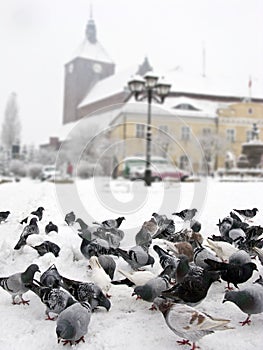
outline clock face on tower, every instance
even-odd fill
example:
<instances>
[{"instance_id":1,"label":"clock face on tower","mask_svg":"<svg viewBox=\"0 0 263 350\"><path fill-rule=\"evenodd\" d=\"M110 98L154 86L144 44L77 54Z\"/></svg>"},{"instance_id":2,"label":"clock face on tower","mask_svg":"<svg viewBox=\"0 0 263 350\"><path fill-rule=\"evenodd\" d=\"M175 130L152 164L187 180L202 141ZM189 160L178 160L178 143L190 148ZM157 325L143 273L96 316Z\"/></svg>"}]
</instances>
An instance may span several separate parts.
<instances>
[{"instance_id":1,"label":"clock face on tower","mask_svg":"<svg viewBox=\"0 0 263 350\"><path fill-rule=\"evenodd\" d=\"M101 73L102 72L102 68L101 64L97 63L96 62L93 66L93 69L95 73Z\"/></svg>"}]
</instances>

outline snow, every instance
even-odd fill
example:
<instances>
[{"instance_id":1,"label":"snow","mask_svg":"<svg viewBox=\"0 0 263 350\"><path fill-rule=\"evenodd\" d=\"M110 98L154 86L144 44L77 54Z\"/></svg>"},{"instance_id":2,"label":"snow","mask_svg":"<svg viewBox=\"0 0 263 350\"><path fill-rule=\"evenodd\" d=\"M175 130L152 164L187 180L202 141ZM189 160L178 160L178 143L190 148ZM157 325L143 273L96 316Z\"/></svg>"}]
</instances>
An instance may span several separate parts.
<instances>
[{"instance_id":1,"label":"snow","mask_svg":"<svg viewBox=\"0 0 263 350\"><path fill-rule=\"evenodd\" d=\"M254 220L254 224L263 225L263 202L261 196L263 189L263 183L221 183L213 179L203 180L199 183L156 183L150 188L144 186L142 182L131 183L125 180L110 180L106 178L79 180L73 185L33 181L24 179L17 183L8 183L0 185L0 196L1 200L0 211L10 209L11 213L7 222L0 225L0 255L1 277L24 270L30 263L37 263L43 273L51 264L55 263L60 273L70 278L86 281L91 279L87 267L87 261L82 255L79 249L81 241L77 234L78 226L68 227L64 221L65 211L70 208L85 220L89 216L89 225L92 219L98 221L119 216L125 216L127 220L122 223L125 237L121 244L123 248L135 245L134 237L142 223L150 218L154 211L171 216L172 212L189 207L198 207L198 219L202 224L202 233L204 237L218 233L217 220L228 215L230 210L235 207L242 208L258 207L259 212ZM104 308L93 312L85 342L75 346L79 349L99 350L148 349L154 350L189 349L189 346L180 346L175 342L179 339L167 326L162 315L157 311L149 311L150 304L131 296L133 289L129 287L112 285L110 290L112 307L108 313ZM0 306L1 318L0 349L17 350L46 350L64 347L57 343L55 329L56 321L45 321L45 308L36 295L29 291L25 294L25 298L30 300L30 305L12 305L10 295L0 287ZM198 343L202 350L244 350L261 348L263 338L262 331L263 314L252 315L252 322L250 326L241 327L239 322L247 317L232 303L222 303L225 284L216 282L212 286L206 299L195 308L217 317L229 318L234 329L216 333L202 338ZM43 220L39 223L40 231L38 239L55 241L62 249L58 258L48 253L41 258L30 246L26 246L20 251L14 251L13 248L22 230L19 221L39 206L44 206ZM44 227L50 220L59 226L59 232L45 235ZM256 260L259 269L248 282L240 286L250 285L262 271L260 263ZM127 270L127 265L121 258L116 260L118 266ZM157 262L152 270L149 266L148 271L158 272L160 268ZM179 218L175 222L178 231L182 226ZM80 211L80 202L86 213ZM116 280L122 276L116 273ZM38 272L34 278L39 278ZM75 192L75 198L71 195Z\"/></svg>"}]
</instances>

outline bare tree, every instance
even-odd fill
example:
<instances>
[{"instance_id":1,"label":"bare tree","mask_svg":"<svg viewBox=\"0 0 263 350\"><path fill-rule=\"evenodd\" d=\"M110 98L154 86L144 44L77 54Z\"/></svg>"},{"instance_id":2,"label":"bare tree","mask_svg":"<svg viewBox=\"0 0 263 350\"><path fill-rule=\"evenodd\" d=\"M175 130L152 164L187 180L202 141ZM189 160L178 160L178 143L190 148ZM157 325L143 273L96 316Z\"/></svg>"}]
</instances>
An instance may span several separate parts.
<instances>
[{"instance_id":1,"label":"bare tree","mask_svg":"<svg viewBox=\"0 0 263 350\"><path fill-rule=\"evenodd\" d=\"M5 111L4 120L2 127L2 140L3 144L7 150L11 150L12 145L17 144L19 143L20 139L21 126L18 114L17 97L16 93L12 92L8 100Z\"/></svg>"}]
</instances>

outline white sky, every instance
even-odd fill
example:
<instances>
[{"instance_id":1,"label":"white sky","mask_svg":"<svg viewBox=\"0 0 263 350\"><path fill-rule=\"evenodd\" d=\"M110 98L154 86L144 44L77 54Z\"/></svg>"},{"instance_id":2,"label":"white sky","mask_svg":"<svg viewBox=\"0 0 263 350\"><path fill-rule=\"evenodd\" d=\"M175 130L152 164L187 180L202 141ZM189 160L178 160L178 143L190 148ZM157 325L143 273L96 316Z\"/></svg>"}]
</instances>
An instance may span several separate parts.
<instances>
[{"instance_id":1,"label":"white sky","mask_svg":"<svg viewBox=\"0 0 263 350\"><path fill-rule=\"evenodd\" d=\"M262 78L263 46L263 1L258 0L111 0L93 0L93 14L97 27L98 38L116 64L117 71L142 61L146 54L157 71L165 71L180 65L186 71L202 73L202 47L205 42L206 50L206 76L221 76L243 78ZM83 39L86 25L89 18L90 8L90 0L1 0L0 5L0 45L1 49L0 72L0 127L3 120L5 106L9 95L13 91L17 92L22 131L22 143L33 143L38 144L48 140L48 136L56 135L55 131L62 123L63 90L64 78L64 64Z\"/></svg>"}]
</instances>

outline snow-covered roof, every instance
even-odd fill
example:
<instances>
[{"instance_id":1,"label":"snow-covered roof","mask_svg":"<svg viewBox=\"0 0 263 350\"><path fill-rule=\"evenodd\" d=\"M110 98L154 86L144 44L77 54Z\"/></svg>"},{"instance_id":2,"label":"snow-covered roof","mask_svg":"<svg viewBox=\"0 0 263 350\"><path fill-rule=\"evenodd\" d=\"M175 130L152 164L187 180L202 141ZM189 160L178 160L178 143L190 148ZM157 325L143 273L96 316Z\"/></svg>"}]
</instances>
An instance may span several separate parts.
<instances>
[{"instance_id":1,"label":"snow-covered roof","mask_svg":"<svg viewBox=\"0 0 263 350\"><path fill-rule=\"evenodd\" d=\"M72 56L68 61L69 62L76 58L84 58L106 63L114 63L104 48L100 43L101 42L97 41L94 43L92 43L86 39L85 38L75 51Z\"/></svg>"},{"instance_id":2,"label":"snow-covered roof","mask_svg":"<svg viewBox=\"0 0 263 350\"><path fill-rule=\"evenodd\" d=\"M64 141L71 138L71 137L80 134L78 133L83 133L83 130L88 130L95 133L98 133L110 126L110 125L119 114L121 112L121 108L112 110L102 111L93 115L74 122L63 125L57 132L56 136L58 137L60 141Z\"/></svg>"},{"instance_id":3,"label":"snow-covered roof","mask_svg":"<svg viewBox=\"0 0 263 350\"><path fill-rule=\"evenodd\" d=\"M102 80L98 81L96 85L93 88L86 96L78 106L79 108L87 105L110 96L122 91L126 88L128 88L127 83L132 77L138 69L138 65L135 65L128 68Z\"/></svg>"},{"instance_id":4,"label":"snow-covered roof","mask_svg":"<svg viewBox=\"0 0 263 350\"><path fill-rule=\"evenodd\" d=\"M167 82L172 83L171 92L177 92L189 94L205 95L227 97L234 97L242 99L249 97L248 82L240 79L220 77L213 77L190 74L176 70L176 71L168 71L165 77ZM127 87L127 83L136 72L138 70L138 66L134 66L115 74L98 82L90 92L86 96L79 105L78 107L82 107L115 94L122 91ZM263 82L258 79L254 79L251 90L251 98L259 98L263 99ZM198 101L199 106L203 105L207 109L213 108L214 105L212 101L209 108L209 101L205 101L204 104L200 101ZM172 102L172 98L167 98L167 103ZM192 100L197 104L197 98Z\"/></svg>"},{"instance_id":5,"label":"snow-covered roof","mask_svg":"<svg viewBox=\"0 0 263 350\"><path fill-rule=\"evenodd\" d=\"M244 98L249 97L250 93L252 98L263 98L263 81L258 78L254 78L252 81L251 92L249 90L248 84L249 80L242 77L238 78L221 76L203 76L199 74L193 74L187 73L181 70L174 70L166 73L165 79L172 84L171 91L176 92L181 92L197 94L209 95L214 96L235 97Z\"/></svg>"}]
</instances>

